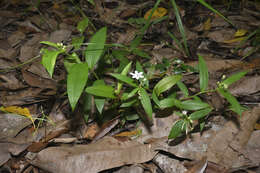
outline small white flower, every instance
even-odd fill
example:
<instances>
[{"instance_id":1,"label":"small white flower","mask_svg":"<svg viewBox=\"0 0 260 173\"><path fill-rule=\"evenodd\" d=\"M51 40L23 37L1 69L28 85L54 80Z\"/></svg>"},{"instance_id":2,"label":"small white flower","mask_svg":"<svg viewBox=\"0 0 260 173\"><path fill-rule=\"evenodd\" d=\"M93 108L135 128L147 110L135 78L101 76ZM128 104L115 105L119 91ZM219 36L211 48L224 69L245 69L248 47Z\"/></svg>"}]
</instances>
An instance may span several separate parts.
<instances>
[{"instance_id":1,"label":"small white flower","mask_svg":"<svg viewBox=\"0 0 260 173\"><path fill-rule=\"evenodd\" d=\"M182 63L183 62L179 59L178 58L175 62L178 64Z\"/></svg>"},{"instance_id":2,"label":"small white flower","mask_svg":"<svg viewBox=\"0 0 260 173\"><path fill-rule=\"evenodd\" d=\"M132 78L135 79L140 80L138 79L144 78L143 73L144 72L140 72L136 71L134 73L130 72L130 75L132 75Z\"/></svg>"},{"instance_id":3,"label":"small white flower","mask_svg":"<svg viewBox=\"0 0 260 173\"><path fill-rule=\"evenodd\" d=\"M187 111L182 111L182 114L187 115Z\"/></svg>"}]
</instances>

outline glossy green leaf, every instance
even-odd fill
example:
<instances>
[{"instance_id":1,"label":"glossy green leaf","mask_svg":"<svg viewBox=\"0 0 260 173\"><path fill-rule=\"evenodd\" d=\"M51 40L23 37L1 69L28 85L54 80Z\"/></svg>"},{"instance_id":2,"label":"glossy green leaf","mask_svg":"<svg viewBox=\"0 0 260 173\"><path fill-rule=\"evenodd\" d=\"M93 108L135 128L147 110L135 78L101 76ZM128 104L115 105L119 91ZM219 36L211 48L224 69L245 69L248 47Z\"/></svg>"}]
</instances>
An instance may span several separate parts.
<instances>
[{"instance_id":1,"label":"glossy green leaf","mask_svg":"<svg viewBox=\"0 0 260 173\"><path fill-rule=\"evenodd\" d=\"M237 114L241 116L243 111L242 107L241 106L237 100L231 93L227 91L222 88L217 88L217 91L230 103L233 111L237 113Z\"/></svg>"},{"instance_id":2,"label":"glossy green leaf","mask_svg":"<svg viewBox=\"0 0 260 173\"><path fill-rule=\"evenodd\" d=\"M177 83L182 77L181 75L174 75L166 77L161 80L155 85L154 90L158 97L162 92L163 92L169 89Z\"/></svg>"},{"instance_id":3,"label":"glossy green leaf","mask_svg":"<svg viewBox=\"0 0 260 173\"><path fill-rule=\"evenodd\" d=\"M95 96L94 99L95 104L97 109L100 114L102 114L102 111L104 107L105 101L106 99ZM101 85L105 85L105 84L104 80L96 80L95 82L94 80L93 86Z\"/></svg>"},{"instance_id":4,"label":"glossy green leaf","mask_svg":"<svg viewBox=\"0 0 260 173\"><path fill-rule=\"evenodd\" d=\"M180 89L186 98L187 96L188 98L189 94L188 89L187 88L183 82L179 81L178 80L177 85Z\"/></svg>"},{"instance_id":5,"label":"glossy green leaf","mask_svg":"<svg viewBox=\"0 0 260 173\"><path fill-rule=\"evenodd\" d=\"M125 75L126 76L129 71L131 67L132 62L131 62L127 64L123 70L122 69L121 75ZM120 80L117 85L117 88L115 92L117 94L117 96L120 92L123 84Z\"/></svg>"},{"instance_id":6,"label":"glossy green leaf","mask_svg":"<svg viewBox=\"0 0 260 173\"><path fill-rule=\"evenodd\" d=\"M130 107L135 103L136 103L136 99L129 101L124 103L120 105L121 108Z\"/></svg>"},{"instance_id":7,"label":"glossy green leaf","mask_svg":"<svg viewBox=\"0 0 260 173\"><path fill-rule=\"evenodd\" d=\"M160 101L160 108L164 109L165 108L169 108L174 106L175 104L175 99L173 98L167 98Z\"/></svg>"},{"instance_id":8,"label":"glossy green leaf","mask_svg":"<svg viewBox=\"0 0 260 173\"><path fill-rule=\"evenodd\" d=\"M198 55L199 59L199 65L198 63L199 72L200 88L201 91L203 91L207 90L209 78L208 69L205 61L202 56Z\"/></svg>"},{"instance_id":9,"label":"glossy green leaf","mask_svg":"<svg viewBox=\"0 0 260 173\"><path fill-rule=\"evenodd\" d=\"M129 85L135 87L139 87L133 82L135 81L131 78L127 76L121 74L117 74L114 73L110 74L110 75L123 82Z\"/></svg>"},{"instance_id":10,"label":"glossy green leaf","mask_svg":"<svg viewBox=\"0 0 260 173\"><path fill-rule=\"evenodd\" d=\"M52 77L53 74L56 61L57 58L59 54L60 54L64 51L60 50L54 50L42 49L43 54L42 56L42 60L41 62L42 64L46 69L51 77Z\"/></svg>"},{"instance_id":11,"label":"glossy green leaf","mask_svg":"<svg viewBox=\"0 0 260 173\"><path fill-rule=\"evenodd\" d=\"M114 93L114 88L110 86L106 85L93 85L95 86L87 87L85 91L90 94L97 96L109 98L115 98Z\"/></svg>"},{"instance_id":12,"label":"glossy green leaf","mask_svg":"<svg viewBox=\"0 0 260 173\"><path fill-rule=\"evenodd\" d=\"M89 19L85 17L86 18L84 18L78 23L77 28L80 33L83 34L86 28L87 28L89 23Z\"/></svg>"},{"instance_id":13,"label":"glossy green leaf","mask_svg":"<svg viewBox=\"0 0 260 173\"><path fill-rule=\"evenodd\" d=\"M103 52L104 46L105 46L106 36L106 32L107 30L105 26L104 28L102 28L98 31L95 34L90 40L90 43L87 48L85 52L85 57L86 61L88 64L90 69L93 69L96 64L100 58Z\"/></svg>"},{"instance_id":14,"label":"glossy green leaf","mask_svg":"<svg viewBox=\"0 0 260 173\"><path fill-rule=\"evenodd\" d=\"M102 111L104 107L105 101L105 99L98 98L94 98L94 101L97 109L100 114L102 114Z\"/></svg>"},{"instance_id":15,"label":"glossy green leaf","mask_svg":"<svg viewBox=\"0 0 260 173\"><path fill-rule=\"evenodd\" d=\"M87 63L81 63L77 64L73 64L68 70L67 81L67 88L68 98L73 111L80 97L87 82L88 78L88 67Z\"/></svg>"},{"instance_id":16,"label":"glossy green leaf","mask_svg":"<svg viewBox=\"0 0 260 173\"><path fill-rule=\"evenodd\" d=\"M152 119L152 115L153 111L152 112L152 107L149 95L148 94L145 90L146 89L140 88L139 91L140 100L143 107L146 113L150 119Z\"/></svg>"},{"instance_id":17,"label":"glossy green leaf","mask_svg":"<svg viewBox=\"0 0 260 173\"><path fill-rule=\"evenodd\" d=\"M178 104L176 102L178 101L175 101L175 106L185 110L194 110L192 111L203 109L209 107L209 105L207 103L196 100L185 100L187 101L183 101Z\"/></svg>"},{"instance_id":18,"label":"glossy green leaf","mask_svg":"<svg viewBox=\"0 0 260 173\"><path fill-rule=\"evenodd\" d=\"M158 107L161 108L160 102L154 90L153 89L152 98L153 100Z\"/></svg>"},{"instance_id":19,"label":"glossy green leaf","mask_svg":"<svg viewBox=\"0 0 260 173\"><path fill-rule=\"evenodd\" d=\"M180 120L176 121L172 128L171 129L171 130L168 136L168 139L174 139L178 137L185 131L186 127L186 125L184 121L183 120Z\"/></svg>"},{"instance_id":20,"label":"glossy green leaf","mask_svg":"<svg viewBox=\"0 0 260 173\"><path fill-rule=\"evenodd\" d=\"M131 121L135 120L139 120L140 118L138 114L135 114L131 115L126 115L126 120Z\"/></svg>"},{"instance_id":21,"label":"glossy green leaf","mask_svg":"<svg viewBox=\"0 0 260 173\"><path fill-rule=\"evenodd\" d=\"M123 95L122 100L126 100L132 97L136 94L139 89L140 88L135 88L129 93L123 93Z\"/></svg>"},{"instance_id":22,"label":"glossy green leaf","mask_svg":"<svg viewBox=\"0 0 260 173\"><path fill-rule=\"evenodd\" d=\"M232 75L223 81L222 82L227 88L233 83L237 81L242 78L242 77L246 75L247 71L242 71L244 72L240 72Z\"/></svg>"},{"instance_id":23,"label":"glossy green leaf","mask_svg":"<svg viewBox=\"0 0 260 173\"><path fill-rule=\"evenodd\" d=\"M212 108L206 108L201 110L191 113L193 114L190 114L189 118L192 120L197 120L204 117L209 114L212 110Z\"/></svg>"}]
</instances>

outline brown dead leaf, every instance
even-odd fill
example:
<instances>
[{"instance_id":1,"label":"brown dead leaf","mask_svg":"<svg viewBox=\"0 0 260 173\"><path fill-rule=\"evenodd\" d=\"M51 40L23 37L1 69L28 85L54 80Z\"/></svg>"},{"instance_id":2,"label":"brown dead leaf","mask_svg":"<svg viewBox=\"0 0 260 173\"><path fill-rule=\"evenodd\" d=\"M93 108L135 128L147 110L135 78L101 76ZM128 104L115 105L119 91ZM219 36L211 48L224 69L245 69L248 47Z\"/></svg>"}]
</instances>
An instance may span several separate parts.
<instances>
[{"instance_id":1,"label":"brown dead leaf","mask_svg":"<svg viewBox=\"0 0 260 173\"><path fill-rule=\"evenodd\" d=\"M4 57L4 58L12 60L10 59L12 59L17 55L17 51L14 49L13 48L3 49L0 48L0 57Z\"/></svg>"},{"instance_id":2,"label":"brown dead leaf","mask_svg":"<svg viewBox=\"0 0 260 173\"><path fill-rule=\"evenodd\" d=\"M30 86L42 88L47 88L54 89L55 91L56 87L56 83L55 81L50 79L42 78L39 76L32 73L28 72L24 70L22 70L22 73L23 77L27 84L31 85Z\"/></svg>"},{"instance_id":3,"label":"brown dead leaf","mask_svg":"<svg viewBox=\"0 0 260 173\"><path fill-rule=\"evenodd\" d=\"M21 81L16 78L16 74L14 73L7 73L3 75L0 75L0 81L1 79L0 85L0 89L14 90L21 89L26 87ZM1 59L0 61L1 63Z\"/></svg>"},{"instance_id":4,"label":"brown dead leaf","mask_svg":"<svg viewBox=\"0 0 260 173\"><path fill-rule=\"evenodd\" d=\"M209 72L213 73L215 72L222 71L226 71L231 69L234 70L241 70L241 68L245 67L246 63L243 62L239 60L229 60L217 59L211 58L209 59L205 58L205 59ZM194 67L199 63L196 61L192 62L185 63L193 67Z\"/></svg>"},{"instance_id":5,"label":"brown dead leaf","mask_svg":"<svg viewBox=\"0 0 260 173\"><path fill-rule=\"evenodd\" d=\"M89 125L84 135L84 138L89 139L93 139L97 134L100 129L97 123L92 123L94 124Z\"/></svg>"},{"instance_id":6,"label":"brown dead leaf","mask_svg":"<svg viewBox=\"0 0 260 173\"><path fill-rule=\"evenodd\" d=\"M210 141L208 145L207 156L208 160L216 163L224 165L228 168L234 167L232 168L243 166L239 161L240 160L241 161L243 154L239 152L247 145L245 144L247 144L252 132L253 132L255 122L260 118L260 107L256 107L251 111L245 111L240 119L237 119L237 123L236 123L232 121L227 122L224 126ZM244 164L246 163L241 162Z\"/></svg>"},{"instance_id":7,"label":"brown dead leaf","mask_svg":"<svg viewBox=\"0 0 260 173\"><path fill-rule=\"evenodd\" d=\"M207 36L211 39L217 42L221 43L225 41L225 40L229 40L232 39L233 34L234 36L235 30L231 29L226 29L226 28L224 29L215 31L209 32Z\"/></svg>"},{"instance_id":8,"label":"brown dead leaf","mask_svg":"<svg viewBox=\"0 0 260 173\"><path fill-rule=\"evenodd\" d=\"M103 170L121 166L126 164L141 163L151 160L157 153L154 149L152 144L143 144L133 141L121 142L111 137L106 137L97 142L87 145L62 146L60 147L50 147L39 152L34 160L31 161L32 164L39 167L51 172L60 173L69 173L74 172L81 173L85 173L86 171L90 173L95 173Z\"/></svg>"},{"instance_id":9,"label":"brown dead leaf","mask_svg":"<svg viewBox=\"0 0 260 173\"><path fill-rule=\"evenodd\" d=\"M238 96L245 96L250 95L256 93L260 91L260 76L248 76L241 79L235 83L230 86L229 89L229 90L233 95Z\"/></svg>"},{"instance_id":10,"label":"brown dead leaf","mask_svg":"<svg viewBox=\"0 0 260 173\"><path fill-rule=\"evenodd\" d=\"M2 140L5 138L12 137L16 136L19 132L27 126L31 124L32 122L27 118L26 117L15 114L6 113L4 114L0 114L0 139Z\"/></svg>"},{"instance_id":11,"label":"brown dead leaf","mask_svg":"<svg viewBox=\"0 0 260 173\"><path fill-rule=\"evenodd\" d=\"M49 97L43 96L40 94L42 90L43 89L37 88L27 88L23 90L16 91L11 94L1 92L0 94L2 101L1 99L1 104L5 106L18 105L22 105L32 103L36 103L40 101L46 100ZM53 94L56 92L52 93Z\"/></svg>"},{"instance_id":12,"label":"brown dead leaf","mask_svg":"<svg viewBox=\"0 0 260 173\"><path fill-rule=\"evenodd\" d=\"M12 32L11 36L8 37L8 43L13 47L18 44L21 43L19 42L26 38L26 36L23 32L19 31L17 31L13 33Z\"/></svg>"},{"instance_id":13,"label":"brown dead leaf","mask_svg":"<svg viewBox=\"0 0 260 173\"><path fill-rule=\"evenodd\" d=\"M194 173L203 172L201 173L205 172L205 170L208 164L207 158L205 157L203 157L199 162L198 160L195 164L194 162L194 166L190 168L190 169L185 172L186 173Z\"/></svg>"}]
</instances>

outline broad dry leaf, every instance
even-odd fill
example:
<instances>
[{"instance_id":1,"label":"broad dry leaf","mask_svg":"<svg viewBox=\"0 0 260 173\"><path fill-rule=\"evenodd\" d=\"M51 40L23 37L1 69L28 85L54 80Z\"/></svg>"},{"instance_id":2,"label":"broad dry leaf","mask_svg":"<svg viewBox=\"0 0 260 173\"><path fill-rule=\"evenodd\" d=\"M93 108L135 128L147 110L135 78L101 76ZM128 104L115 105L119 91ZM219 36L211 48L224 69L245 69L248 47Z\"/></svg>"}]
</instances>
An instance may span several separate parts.
<instances>
[{"instance_id":1,"label":"broad dry leaf","mask_svg":"<svg viewBox=\"0 0 260 173\"><path fill-rule=\"evenodd\" d=\"M50 172L61 173L69 173L73 172L82 173L88 172L89 173L95 173L104 170L125 165L130 164L141 163L146 162L152 159L157 153L157 151L154 151L154 144L142 144L135 141L131 141L121 142L112 137L106 137L97 142L87 145L62 146L58 147L50 147L39 152L34 160L31 161L32 164L39 167L44 169Z\"/></svg>"},{"instance_id":2,"label":"broad dry leaf","mask_svg":"<svg viewBox=\"0 0 260 173\"><path fill-rule=\"evenodd\" d=\"M248 164L247 156L241 153L247 144L254 129L255 122L260 118L260 107L256 107L249 111L245 111L240 119L237 119L237 123L232 121L227 122L221 130L217 132L215 136L209 141L207 152L207 156L208 160L219 164L223 165L228 168L237 168ZM242 159L245 162L241 162Z\"/></svg>"}]
</instances>

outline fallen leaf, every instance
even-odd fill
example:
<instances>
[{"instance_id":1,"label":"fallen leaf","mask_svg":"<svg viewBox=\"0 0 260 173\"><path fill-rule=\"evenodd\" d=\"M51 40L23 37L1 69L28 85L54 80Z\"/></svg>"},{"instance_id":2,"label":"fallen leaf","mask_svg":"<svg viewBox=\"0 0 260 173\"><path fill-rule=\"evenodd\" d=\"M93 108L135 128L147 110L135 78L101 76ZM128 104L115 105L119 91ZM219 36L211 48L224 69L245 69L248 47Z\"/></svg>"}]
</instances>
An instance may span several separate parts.
<instances>
[{"instance_id":1,"label":"fallen leaf","mask_svg":"<svg viewBox=\"0 0 260 173\"><path fill-rule=\"evenodd\" d=\"M227 43L228 44L240 42L246 39L246 37L238 37L240 38L235 38L230 40L226 40L222 42L224 43Z\"/></svg>"},{"instance_id":2,"label":"fallen leaf","mask_svg":"<svg viewBox=\"0 0 260 173\"><path fill-rule=\"evenodd\" d=\"M142 132L139 128L139 130L135 130L131 131L123 132L120 133L115 135L117 137L129 137L138 136L142 134Z\"/></svg>"},{"instance_id":3,"label":"fallen leaf","mask_svg":"<svg viewBox=\"0 0 260 173\"><path fill-rule=\"evenodd\" d=\"M211 18L208 18L204 24L203 25L203 30L206 31L210 30L211 28Z\"/></svg>"},{"instance_id":4,"label":"fallen leaf","mask_svg":"<svg viewBox=\"0 0 260 173\"><path fill-rule=\"evenodd\" d=\"M160 7L158 8L154 11L154 12L151 17L151 19L155 19L165 16L167 13L167 9ZM148 20L148 18L151 13L153 9L151 9L147 11L144 16L144 19Z\"/></svg>"},{"instance_id":5,"label":"fallen leaf","mask_svg":"<svg viewBox=\"0 0 260 173\"><path fill-rule=\"evenodd\" d=\"M208 145L207 153L207 157L209 161L223 165L227 168L235 168L243 166L243 164L248 164L248 157L243 155L241 152L247 144L253 131L255 122L260 118L260 107L254 107L251 111L247 111L243 112L241 119L237 119L237 123L230 121L225 124L223 128L212 137ZM242 159L245 162L241 162Z\"/></svg>"},{"instance_id":6,"label":"fallen leaf","mask_svg":"<svg viewBox=\"0 0 260 173\"><path fill-rule=\"evenodd\" d=\"M7 107L0 107L0 110L4 112L14 113L20 115L24 116L30 119L33 124L34 128L35 126L34 121L31 114L30 113L29 109L27 108L23 108L16 106L11 106Z\"/></svg>"},{"instance_id":7,"label":"fallen leaf","mask_svg":"<svg viewBox=\"0 0 260 173\"><path fill-rule=\"evenodd\" d=\"M154 149L153 144L142 144L135 141L131 141L121 142L112 137L105 137L97 142L87 145L62 146L58 147L50 147L39 152L34 160L29 161L34 165L44 169L51 172L60 173L69 173L73 172L82 173L88 172L91 173L95 173L103 170L121 166L129 164L133 164L146 162L152 159L157 153Z\"/></svg>"},{"instance_id":8,"label":"fallen leaf","mask_svg":"<svg viewBox=\"0 0 260 173\"><path fill-rule=\"evenodd\" d=\"M239 37L244 36L247 32L247 30L243 29L238 29L234 35L234 37Z\"/></svg>"}]
</instances>

